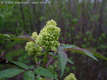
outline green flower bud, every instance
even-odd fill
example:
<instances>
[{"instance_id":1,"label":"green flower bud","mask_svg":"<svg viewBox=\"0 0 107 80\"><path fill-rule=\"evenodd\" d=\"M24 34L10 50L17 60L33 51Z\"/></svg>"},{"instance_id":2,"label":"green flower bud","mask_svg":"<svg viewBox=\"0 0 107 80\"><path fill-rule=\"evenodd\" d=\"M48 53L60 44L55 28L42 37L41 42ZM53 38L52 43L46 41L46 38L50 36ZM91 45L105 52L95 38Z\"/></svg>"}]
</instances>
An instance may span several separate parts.
<instances>
[{"instance_id":1,"label":"green flower bud","mask_svg":"<svg viewBox=\"0 0 107 80\"><path fill-rule=\"evenodd\" d=\"M36 55L34 54L39 55L40 55L40 53L42 50L43 49L32 41L29 42L27 42L25 48L26 51L28 51L28 55Z\"/></svg>"},{"instance_id":2,"label":"green flower bud","mask_svg":"<svg viewBox=\"0 0 107 80\"><path fill-rule=\"evenodd\" d=\"M72 73L71 73L67 76L66 76L64 80L77 80L74 74Z\"/></svg>"},{"instance_id":3,"label":"green flower bud","mask_svg":"<svg viewBox=\"0 0 107 80\"><path fill-rule=\"evenodd\" d=\"M46 25L52 25L56 26L57 25L55 21L52 19L53 20L49 20Z\"/></svg>"},{"instance_id":4,"label":"green flower bud","mask_svg":"<svg viewBox=\"0 0 107 80\"><path fill-rule=\"evenodd\" d=\"M28 51L28 55L33 55L34 53L33 52L35 48L33 47L35 46L34 42L30 41L32 42L27 42L25 48L26 51Z\"/></svg>"},{"instance_id":5,"label":"green flower bud","mask_svg":"<svg viewBox=\"0 0 107 80\"><path fill-rule=\"evenodd\" d=\"M46 25L41 31L37 39L37 44L38 44L43 47L47 50L52 50L53 46L55 48L56 47L57 49L59 42L58 41L60 34L60 27L59 29L56 25L56 22L52 20L50 21L48 21Z\"/></svg>"},{"instance_id":6,"label":"green flower bud","mask_svg":"<svg viewBox=\"0 0 107 80\"><path fill-rule=\"evenodd\" d=\"M33 32L31 37L35 40L36 40L38 36L37 33L38 32Z\"/></svg>"},{"instance_id":7,"label":"green flower bud","mask_svg":"<svg viewBox=\"0 0 107 80\"><path fill-rule=\"evenodd\" d=\"M40 78L40 80L47 80L44 78Z\"/></svg>"}]
</instances>

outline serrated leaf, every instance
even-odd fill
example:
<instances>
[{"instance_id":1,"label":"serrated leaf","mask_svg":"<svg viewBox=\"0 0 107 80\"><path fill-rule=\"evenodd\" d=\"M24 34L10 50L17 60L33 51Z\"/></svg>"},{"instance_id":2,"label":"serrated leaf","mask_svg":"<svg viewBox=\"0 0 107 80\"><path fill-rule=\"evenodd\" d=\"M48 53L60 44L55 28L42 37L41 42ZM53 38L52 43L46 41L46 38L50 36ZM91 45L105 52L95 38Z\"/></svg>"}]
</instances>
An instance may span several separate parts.
<instances>
[{"instance_id":1,"label":"serrated leaf","mask_svg":"<svg viewBox=\"0 0 107 80\"><path fill-rule=\"evenodd\" d=\"M67 56L62 47L59 47L58 52L59 65L61 69L61 78L63 76L65 68L66 68L66 65L68 60Z\"/></svg>"},{"instance_id":2,"label":"serrated leaf","mask_svg":"<svg viewBox=\"0 0 107 80\"><path fill-rule=\"evenodd\" d=\"M42 67L39 67L34 70L35 74L42 76L46 77L44 78L49 78L54 79L55 77L55 75L47 69Z\"/></svg>"},{"instance_id":3,"label":"serrated leaf","mask_svg":"<svg viewBox=\"0 0 107 80\"><path fill-rule=\"evenodd\" d=\"M25 73L24 71L24 80L35 80L35 77L34 72L30 71L26 71Z\"/></svg>"},{"instance_id":4,"label":"serrated leaf","mask_svg":"<svg viewBox=\"0 0 107 80\"><path fill-rule=\"evenodd\" d=\"M27 65L23 63L14 61L9 61L11 62L19 67L23 68L24 69L28 69L31 68Z\"/></svg>"},{"instance_id":5,"label":"serrated leaf","mask_svg":"<svg viewBox=\"0 0 107 80\"><path fill-rule=\"evenodd\" d=\"M23 72L24 72L24 70L16 68L12 68L8 69L5 70L1 71L0 72L0 79L5 78L10 78L15 76Z\"/></svg>"}]
</instances>

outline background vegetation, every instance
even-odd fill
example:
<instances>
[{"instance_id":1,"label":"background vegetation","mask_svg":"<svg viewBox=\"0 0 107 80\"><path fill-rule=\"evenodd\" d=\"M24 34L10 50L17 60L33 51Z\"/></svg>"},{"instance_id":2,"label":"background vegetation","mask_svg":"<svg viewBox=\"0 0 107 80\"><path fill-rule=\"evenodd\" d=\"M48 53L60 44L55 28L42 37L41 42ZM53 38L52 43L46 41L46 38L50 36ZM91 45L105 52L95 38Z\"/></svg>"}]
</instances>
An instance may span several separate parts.
<instances>
[{"instance_id":1,"label":"background vegetation","mask_svg":"<svg viewBox=\"0 0 107 80\"><path fill-rule=\"evenodd\" d=\"M105 56L107 56L106 51L107 53L107 13L106 15L107 9L107 0L59 0L49 0L50 2L51 3L43 4L1 4L0 2L0 33L8 34L10 35L14 34L15 36L22 35L27 35L25 36L31 35L32 32L36 31L39 33L42 28L48 20L53 19L58 23L58 25L61 29L62 30L60 38L60 42L70 44L76 45L82 48L86 48L94 52L97 52ZM103 60L99 60L99 62L92 61L92 60L87 57L82 56L78 54L71 54L74 63L73 65L69 65L73 69L70 69L70 71L74 72L79 80L107 80L107 61ZM15 60L26 63L28 62L27 57L24 53L26 53L24 49L25 43L25 41L15 40L16 41L9 40L5 38L0 37L0 63L4 64L8 63L6 61L4 63L4 59ZM16 1L27 1L32 2L36 0L33 0L13 0ZM5 69L7 66L0 65L0 70ZM35 1L37 2L46 1L48 0L37 0ZM69 67L67 69L69 72ZM5 1L10 1L11 0L7 0ZM2 0L0 1L4 1L5 0Z\"/></svg>"}]
</instances>

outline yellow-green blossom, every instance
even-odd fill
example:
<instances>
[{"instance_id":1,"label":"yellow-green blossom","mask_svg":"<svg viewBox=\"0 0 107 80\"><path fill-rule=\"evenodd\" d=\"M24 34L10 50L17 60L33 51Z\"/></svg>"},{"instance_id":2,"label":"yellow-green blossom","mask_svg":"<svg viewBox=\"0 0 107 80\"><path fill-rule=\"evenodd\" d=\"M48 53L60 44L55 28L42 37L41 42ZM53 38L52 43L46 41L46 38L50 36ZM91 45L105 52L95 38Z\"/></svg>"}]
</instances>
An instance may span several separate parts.
<instances>
[{"instance_id":1,"label":"yellow-green blossom","mask_svg":"<svg viewBox=\"0 0 107 80\"><path fill-rule=\"evenodd\" d=\"M41 30L39 35L36 41L38 42L36 43L43 47L47 50L52 50L53 47L54 49L58 47L59 45L58 38L59 40L60 32L60 27L59 29L56 25L56 22L53 20L49 20L51 21L48 21L45 27Z\"/></svg>"},{"instance_id":2,"label":"yellow-green blossom","mask_svg":"<svg viewBox=\"0 0 107 80\"><path fill-rule=\"evenodd\" d=\"M35 40L36 40L38 36L37 33L38 32L33 32L31 37Z\"/></svg>"},{"instance_id":3,"label":"yellow-green blossom","mask_svg":"<svg viewBox=\"0 0 107 80\"><path fill-rule=\"evenodd\" d=\"M37 56L42 54L43 52L42 51L44 47L45 51L52 51L50 50L55 51L57 51L57 49L60 44L58 40L60 35L60 28L55 25L57 25L55 21L53 20L51 20L47 22L44 28L43 28L40 32L38 36L37 32L33 32L31 37L32 37L33 40L34 38L34 42L32 41L26 43L25 50L28 51L28 54L31 55L35 56L34 60L35 59L36 61Z\"/></svg>"},{"instance_id":4,"label":"yellow-green blossom","mask_svg":"<svg viewBox=\"0 0 107 80\"><path fill-rule=\"evenodd\" d=\"M42 80L46 80L48 79L42 78L39 79Z\"/></svg>"},{"instance_id":5,"label":"yellow-green blossom","mask_svg":"<svg viewBox=\"0 0 107 80\"><path fill-rule=\"evenodd\" d=\"M52 19L52 20L47 21L46 25L52 25L57 26L56 22Z\"/></svg>"},{"instance_id":6,"label":"yellow-green blossom","mask_svg":"<svg viewBox=\"0 0 107 80\"><path fill-rule=\"evenodd\" d=\"M29 41L31 42L27 42L25 48L26 51L28 51L28 55L36 55L34 54L40 55L40 53L42 50L42 48L34 43L33 41Z\"/></svg>"},{"instance_id":7,"label":"yellow-green blossom","mask_svg":"<svg viewBox=\"0 0 107 80\"><path fill-rule=\"evenodd\" d=\"M72 73L69 74L69 75L64 78L64 80L77 80L74 74Z\"/></svg>"}]
</instances>

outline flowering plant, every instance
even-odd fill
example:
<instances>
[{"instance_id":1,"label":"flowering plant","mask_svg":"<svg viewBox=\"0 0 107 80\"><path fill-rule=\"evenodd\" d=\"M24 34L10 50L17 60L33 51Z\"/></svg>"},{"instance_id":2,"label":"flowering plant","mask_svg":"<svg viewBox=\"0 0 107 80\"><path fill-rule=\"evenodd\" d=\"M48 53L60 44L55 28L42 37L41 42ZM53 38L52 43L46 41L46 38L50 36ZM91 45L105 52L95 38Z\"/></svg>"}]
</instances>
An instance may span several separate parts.
<instances>
[{"instance_id":1,"label":"flowering plant","mask_svg":"<svg viewBox=\"0 0 107 80\"><path fill-rule=\"evenodd\" d=\"M41 65L45 67L48 67L49 68L53 66L48 64L51 64L50 60L51 62L54 57L55 60L58 52L59 60L61 62L58 62L62 65L60 65L61 69L61 76L63 75L65 66L66 66L66 63L69 62L72 64L73 62L69 60L65 52L64 53L64 49L66 52L66 50L76 48L73 50L75 51L75 49L78 51L78 50L81 51L85 52L85 50L83 50L75 46L66 45L64 44L60 44L58 40L60 35L61 30L59 29L61 28L57 27L57 25L55 21L53 20L49 20L51 21L48 21L42 30L41 30L39 34L36 33L38 32L33 32L31 37L34 41L27 42L25 48L25 49L28 53L28 55L33 56L34 56L34 59L37 64L39 61L39 65ZM75 75L73 73L69 74L67 77L66 76L64 80L76 80ZM57 67L55 68L57 68L58 63L54 61L53 65ZM93 56L87 55L95 59L96 61L97 59ZM40 56L43 56L43 60L40 59ZM49 53L51 52L52 54ZM42 78L40 79L42 80Z\"/></svg>"},{"instance_id":2,"label":"flowering plant","mask_svg":"<svg viewBox=\"0 0 107 80\"><path fill-rule=\"evenodd\" d=\"M27 63L27 64L31 64L32 62L34 62L33 64L35 65L30 65L30 66L18 61L9 61L9 62L18 66L17 68L13 68L1 71L0 72L0 79L5 78L10 78L15 76L19 74L20 73L24 73L24 80L57 80L77 80L74 74L70 72L70 69L67 73L66 69L70 67L68 65L66 68L67 63L73 64L72 60L69 58L72 56L68 56L67 51L74 53L79 53L88 56L97 61L99 60L96 57L100 58L104 60L107 60L107 58L101 55L95 53L91 53L91 52L85 49L77 47L78 46L68 44L64 44L59 42L60 32L61 34L61 30L58 26L57 28L57 23L53 20L49 20L40 32L39 35L37 32L33 32L31 36L29 37L24 36L20 36L15 38L12 36L12 37L9 35L0 35L2 37L4 37L8 39L8 40L12 38L13 40L20 39L26 40L29 42L26 42L25 50L26 50L28 54L26 55L32 57L28 60L31 61L32 61L31 63ZM70 74L67 77L66 75L69 71ZM65 72L66 74L64 74ZM21 68L18 68L19 67ZM3 73L5 74L2 74Z\"/></svg>"}]
</instances>

